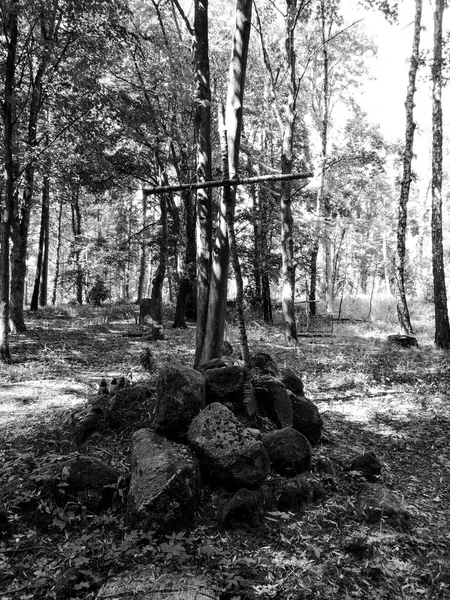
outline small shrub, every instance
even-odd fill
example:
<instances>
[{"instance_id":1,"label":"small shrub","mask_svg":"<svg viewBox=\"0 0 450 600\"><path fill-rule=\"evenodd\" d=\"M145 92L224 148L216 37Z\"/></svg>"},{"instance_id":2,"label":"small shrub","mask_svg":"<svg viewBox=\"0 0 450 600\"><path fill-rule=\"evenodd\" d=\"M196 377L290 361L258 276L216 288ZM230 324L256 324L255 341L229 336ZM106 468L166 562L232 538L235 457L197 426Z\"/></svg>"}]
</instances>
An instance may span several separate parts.
<instances>
[{"instance_id":1,"label":"small shrub","mask_svg":"<svg viewBox=\"0 0 450 600\"><path fill-rule=\"evenodd\" d=\"M87 295L87 302L92 305L99 307L106 300L110 297L110 293L106 286L104 281L99 276L92 287L89 291Z\"/></svg>"}]
</instances>

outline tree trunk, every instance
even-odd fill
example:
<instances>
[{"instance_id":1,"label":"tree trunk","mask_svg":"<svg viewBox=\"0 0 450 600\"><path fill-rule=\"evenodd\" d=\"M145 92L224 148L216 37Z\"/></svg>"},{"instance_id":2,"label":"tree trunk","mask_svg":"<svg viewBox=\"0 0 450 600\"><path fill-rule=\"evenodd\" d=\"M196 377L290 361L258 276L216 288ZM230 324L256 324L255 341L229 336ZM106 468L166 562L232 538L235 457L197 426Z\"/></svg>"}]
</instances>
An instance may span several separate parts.
<instances>
[{"instance_id":1,"label":"tree trunk","mask_svg":"<svg viewBox=\"0 0 450 600\"><path fill-rule=\"evenodd\" d=\"M227 227L227 220L231 223L234 219L236 196L236 187L225 186L219 207L218 224L213 255L205 351L205 357L207 361L221 357L223 344L226 319L228 274L230 257L230 251ZM228 167L231 180L237 179L238 175L239 152L243 118L243 106L244 90L251 23L252 0L237 0L236 7L236 20L228 84L226 110L226 121L228 152Z\"/></svg>"},{"instance_id":2,"label":"tree trunk","mask_svg":"<svg viewBox=\"0 0 450 600\"><path fill-rule=\"evenodd\" d=\"M186 312L191 313L192 311L188 311L188 305L192 299L195 286L196 264L195 266L196 251L195 228L195 208L193 202L193 194L189 191L184 191L182 196L184 203L186 222L186 244L184 261L178 293L173 328L186 328Z\"/></svg>"},{"instance_id":3,"label":"tree trunk","mask_svg":"<svg viewBox=\"0 0 450 600\"><path fill-rule=\"evenodd\" d=\"M269 236L269 228L274 216L271 201L270 191L269 193L266 188L260 188L259 192L261 216L261 290L262 296L263 318L264 322L271 325L273 322L272 307L270 287L270 279L269 275L270 265Z\"/></svg>"},{"instance_id":4,"label":"tree trunk","mask_svg":"<svg viewBox=\"0 0 450 600\"><path fill-rule=\"evenodd\" d=\"M168 248L167 244L168 236L167 211L167 202L165 197L161 195L160 199L161 221L161 237L159 253L159 264L152 282L151 298L154 302L154 318L160 325L163 321L162 308L162 293L164 280L166 273Z\"/></svg>"},{"instance_id":5,"label":"tree trunk","mask_svg":"<svg viewBox=\"0 0 450 600\"><path fill-rule=\"evenodd\" d=\"M332 23L333 21L331 15L327 28L326 6L323 0L321 0L320 11L321 35L323 62L323 77L322 104L323 108L321 130L321 144L322 148L321 165L322 169L318 194L318 217L331 217L331 211L329 205L329 198L326 192L326 170L328 154L328 137L330 113L329 58L328 40L331 36ZM332 246L330 226L330 222L325 218L324 223L323 241L325 254L325 290L326 312L332 315L334 306Z\"/></svg>"},{"instance_id":6,"label":"tree trunk","mask_svg":"<svg viewBox=\"0 0 450 600\"><path fill-rule=\"evenodd\" d=\"M388 254L386 225L382 234L382 250L383 258L384 276L386 292L390 297L391 293L391 289L389 271L389 261Z\"/></svg>"},{"instance_id":7,"label":"tree trunk","mask_svg":"<svg viewBox=\"0 0 450 600\"><path fill-rule=\"evenodd\" d=\"M259 304L262 300L262 276L263 272L262 263L262 234L261 211L261 191L257 189L255 185L251 185L249 191L252 199L253 213L253 228L254 250L253 268L254 288L255 301Z\"/></svg>"},{"instance_id":8,"label":"tree trunk","mask_svg":"<svg viewBox=\"0 0 450 600\"><path fill-rule=\"evenodd\" d=\"M13 124L14 110L14 88L18 27L18 0L11 0L9 14L3 14L3 27L7 52L5 70L5 82L3 108L2 112L4 127L4 138L3 142L5 175L5 197L1 205L0 220L0 362L10 364L11 360L9 342L10 292L10 235L11 221L14 204L14 189L16 173L13 148L14 138Z\"/></svg>"},{"instance_id":9,"label":"tree trunk","mask_svg":"<svg viewBox=\"0 0 450 600\"><path fill-rule=\"evenodd\" d=\"M208 28L208 0L195 0L194 33L194 62L196 86L195 101L196 105L195 122L195 129L197 148L197 181L202 182L211 180L211 105ZM196 209L197 269L197 314L196 345L194 363L195 367L204 361L207 326L211 264L212 240L212 190L200 188L197 192Z\"/></svg>"},{"instance_id":10,"label":"tree trunk","mask_svg":"<svg viewBox=\"0 0 450 600\"><path fill-rule=\"evenodd\" d=\"M229 200L232 200L232 191L230 187L226 187L222 190L226 200L226 219L228 232L231 257L233 267L236 286L236 306L238 317L238 323L240 335L241 350L244 366L249 368L250 364L250 356L245 323L244 308L244 293L243 282L240 263L237 248L234 224L234 211L235 205ZM224 179L229 179L229 155L227 134L227 130L225 122L224 108L219 109L220 142L222 157ZM234 161L239 159L233 152L233 162L230 166L237 172L237 165ZM251 13L248 18L251 23ZM236 191L234 188L234 196ZM233 140L237 138L232 137Z\"/></svg>"},{"instance_id":11,"label":"tree trunk","mask_svg":"<svg viewBox=\"0 0 450 600\"><path fill-rule=\"evenodd\" d=\"M144 296L144 291L146 271L147 259L146 251L147 247L147 195L143 190L142 195L142 236L140 246L141 253L140 254L140 263L138 283L137 298L139 304Z\"/></svg>"},{"instance_id":12,"label":"tree trunk","mask_svg":"<svg viewBox=\"0 0 450 600\"><path fill-rule=\"evenodd\" d=\"M72 190L72 201L71 205L72 215L72 230L74 238L74 248L73 253L75 264L75 280L76 300L79 305L83 305L83 268L81 262L81 214L79 202L79 198L80 186L78 180Z\"/></svg>"},{"instance_id":13,"label":"tree trunk","mask_svg":"<svg viewBox=\"0 0 450 600\"><path fill-rule=\"evenodd\" d=\"M26 331L23 313L25 296L26 262L30 219L34 195L34 186L36 167L36 163L32 156L37 144L37 137L38 121L42 106L42 92L43 80L49 65L55 37L56 29L60 22L56 19L58 12L58 2L48 14L48 23L41 14L41 42L43 50L34 75L32 73L30 83L31 93L26 144L30 157L24 168L24 188L21 206L17 208L14 212L11 224L13 245L12 254L11 283L11 320L15 331Z\"/></svg>"},{"instance_id":14,"label":"tree trunk","mask_svg":"<svg viewBox=\"0 0 450 600\"><path fill-rule=\"evenodd\" d=\"M48 286L49 247L50 221L50 178L48 174L45 174L43 182L43 208L43 221L44 219L43 227L44 231L43 252L42 266L40 290L39 301L40 306L43 307L47 306Z\"/></svg>"},{"instance_id":15,"label":"tree trunk","mask_svg":"<svg viewBox=\"0 0 450 600\"><path fill-rule=\"evenodd\" d=\"M49 199L49 179L46 175L43 182L42 201L40 232L38 246L38 252L37 256L35 280L30 306L30 311L37 311L38 309L41 283L41 279L43 267L44 250L45 242L47 236L46 233L48 229L48 213L49 209L48 205Z\"/></svg>"},{"instance_id":16,"label":"tree trunk","mask_svg":"<svg viewBox=\"0 0 450 600\"><path fill-rule=\"evenodd\" d=\"M292 185L290 181L282 181L281 186L280 211L281 227L282 282L282 307L284 322L284 330L286 341L295 343L298 341L295 314L295 268L293 250L293 222L291 204ZM294 42L294 34L297 16L297 0L286 0L285 35L285 50L287 67L289 75L289 83L287 103L285 109L285 118L282 147L281 166L282 173L292 173L293 138L295 125L297 88L296 73L296 60Z\"/></svg>"},{"instance_id":17,"label":"tree trunk","mask_svg":"<svg viewBox=\"0 0 450 600\"><path fill-rule=\"evenodd\" d=\"M265 323L271 324L273 321L272 307L270 289L270 282L268 274L264 272L262 280L263 304L263 318Z\"/></svg>"},{"instance_id":18,"label":"tree trunk","mask_svg":"<svg viewBox=\"0 0 450 600\"><path fill-rule=\"evenodd\" d=\"M317 263L319 248L318 240L316 240L311 251L310 260L310 279L309 302L309 313L311 316L315 316L317 311L316 312L317 297L316 299L317 279Z\"/></svg>"},{"instance_id":19,"label":"tree trunk","mask_svg":"<svg viewBox=\"0 0 450 600\"><path fill-rule=\"evenodd\" d=\"M62 229L62 220L63 204L61 200L60 203L58 217L57 244L56 249L55 272L53 284L52 300L52 304L54 307L56 303L58 284L59 280L60 262L61 249Z\"/></svg>"},{"instance_id":20,"label":"tree trunk","mask_svg":"<svg viewBox=\"0 0 450 600\"><path fill-rule=\"evenodd\" d=\"M406 122L405 145L403 160L403 174L400 193L397 232L396 276L397 310L400 325L403 331L409 335L413 333L406 296L405 281L406 231L407 225L407 206L409 198L411 179L411 171L413 156L414 133L416 125L413 118L414 106L414 95L416 87L416 75L418 70L421 26L422 0L415 0L415 12L413 46L410 62L408 87L405 105L406 109Z\"/></svg>"},{"instance_id":21,"label":"tree trunk","mask_svg":"<svg viewBox=\"0 0 450 600\"><path fill-rule=\"evenodd\" d=\"M450 332L444 266L442 228L442 151L443 137L442 114L442 47L443 43L442 28L443 14L445 6L445 0L436 0L434 16L434 43L432 73L432 92L433 96L432 115L432 219L431 227L432 231L432 253L435 313L435 344L441 348L450 348Z\"/></svg>"}]
</instances>

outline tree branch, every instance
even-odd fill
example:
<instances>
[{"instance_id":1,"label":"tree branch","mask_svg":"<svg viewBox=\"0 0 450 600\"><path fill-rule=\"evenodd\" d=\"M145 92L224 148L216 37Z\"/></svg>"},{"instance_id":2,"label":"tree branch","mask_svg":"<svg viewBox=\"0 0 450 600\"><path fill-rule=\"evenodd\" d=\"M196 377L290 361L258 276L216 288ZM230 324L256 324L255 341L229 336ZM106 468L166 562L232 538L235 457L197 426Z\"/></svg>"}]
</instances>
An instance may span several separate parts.
<instances>
[{"instance_id":1,"label":"tree branch","mask_svg":"<svg viewBox=\"0 0 450 600\"><path fill-rule=\"evenodd\" d=\"M183 184L168 186L160 186L143 189L143 192L149 195L180 191L190 189L201 189L221 187L243 185L268 181L283 181L301 179L305 179L313 177L313 172L306 172L304 173L293 173L273 175L266 175L247 178L237 178L225 180L220 180Z\"/></svg>"}]
</instances>

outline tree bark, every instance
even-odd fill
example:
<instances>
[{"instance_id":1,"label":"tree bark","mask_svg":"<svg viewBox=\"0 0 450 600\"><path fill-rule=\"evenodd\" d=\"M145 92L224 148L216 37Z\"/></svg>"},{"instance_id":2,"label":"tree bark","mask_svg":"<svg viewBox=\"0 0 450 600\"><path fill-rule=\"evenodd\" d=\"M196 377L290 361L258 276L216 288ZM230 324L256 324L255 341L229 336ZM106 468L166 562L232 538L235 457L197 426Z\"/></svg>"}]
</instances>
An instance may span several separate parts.
<instances>
[{"instance_id":1,"label":"tree bark","mask_svg":"<svg viewBox=\"0 0 450 600\"><path fill-rule=\"evenodd\" d=\"M397 232L396 267L396 278L397 312L400 326L405 333L409 335L413 333L406 296L405 276L406 239L407 217L407 207L411 185L414 135L416 125L414 121L414 95L416 87L416 78L419 60L422 7L422 0L415 0L415 11L413 45L410 61L408 88L405 104L406 112L406 122L405 145L403 160L403 174L400 193L399 204Z\"/></svg>"},{"instance_id":2,"label":"tree bark","mask_svg":"<svg viewBox=\"0 0 450 600\"><path fill-rule=\"evenodd\" d=\"M231 223L234 219L236 196L236 187L227 185L224 189L219 207L218 224L213 255L205 351L205 357L207 361L222 356L226 318L228 274L230 258L230 249L228 235L227 220ZM243 101L249 41L250 37L252 4L252 0L237 0L236 7L236 18L232 52L229 73L226 108L226 121L228 152L228 167L231 182L238 177L239 152L243 118Z\"/></svg>"},{"instance_id":3,"label":"tree bark","mask_svg":"<svg viewBox=\"0 0 450 600\"><path fill-rule=\"evenodd\" d=\"M328 154L328 137L330 113L329 58L328 40L331 36L332 23L333 21L331 16L327 27L326 6L324 0L321 0L320 11L321 39L322 45L323 67L323 78L322 101L323 110L321 128L321 137L322 155L321 157L322 169L318 194L318 216L330 217L330 213L329 206L325 207L328 202L328 196L326 196L326 170ZM333 273L332 244L330 226L330 222L325 219L324 224L323 240L325 255L325 290L326 312L332 315L334 306Z\"/></svg>"},{"instance_id":4,"label":"tree bark","mask_svg":"<svg viewBox=\"0 0 450 600\"><path fill-rule=\"evenodd\" d=\"M47 236L48 238L49 202L49 179L47 175L43 179L42 200L40 232L39 237L35 279L30 306L30 311L38 311L42 275L44 258L44 249Z\"/></svg>"},{"instance_id":5,"label":"tree bark","mask_svg":"<svg viewBox=\"0 0 450 600\"><path fill-rule=\"evenodd\" d=\"M165 197L161 195L160 200L161 222L161 231L159 255L159 264L152 282L151 298L154 302L154 319L161 325L163 321L162 308L162 290L167 267L167 260L168 248L167 244L168 236L167 211L167 202Z\"/></svg>"},{"instance_id":6,"label":"tree bark","mask_svg":"<svg viewBox=\"0 0 450 600\"><path fill-rule=\"evenodd\" d=\"M284 332L286 341L296 343L298 340L295 315L295 270L293 246L293 221L291 203L292 186L290 181L282 181L281 186L280 211L281 231L282 279L282 307L284 322ZM294 43L294 35L297 17L297 0L286 0L285 35L285 55L289 77L287 104L285 108L285 118L283 136L281 162L281 170L283 174L292 173L293 143L296 114L297 83L296 78L296 59Z\"/></svg>"},{"instance_id":7,"label":"tree bark","mask_svg":"<svg viewBox=\"0 0 450 600\"><path fill-rule=\"evenodd\" d=\"M74 246L73 253L75 264L75 280L76 300L79 305L83 305L83 268L81 262L81 214L79 202L79 198L80 186L79 181L76 181L72 190L72 201L71 205L72 217L72 230L74 238Z\"/></svg>"},{"instance_id":8,"label":"tree bark","mask_svg":"<svg viewBox=\"0 0 450 600\"><path fill-rule=\"evenodd\" d=\"M147 259L147 252L146 254L147 246L147 195L143 190L142 195L142 236L140 246L140 263L138 283L137 298L139 304L144 296L144 291L146 271Z\"/></svg>"},{"instance_id":9,"label":"tree bark","mask_svg":"<svg viewBox=\"0 0 450 600\"><path fill-rule=\"evenodd\" d=\"M14 190L16 171L13 148L14 138L13 124L14 110L14 88L18 31L18 0L11 0L8 14L2 13L2 22L7 52L5 71L5 78L4 99L2 105L2 114L4 126L4 140L5 194L1 207L0 220L0 362L10 364L11 360L9 341L10 293L10 237L11 221L14 204Z\"/></svg>"},{"instance_id":10,"label":"tree bark","mask_svg":"<svg viewBox=\"0 0 450 600\"><path fill-rule=\"evenodd\" d=\"M60 203L58 217L57 242L56 250L55 271L54 279L53 283L52 300L52 305L55 306L56 302L60 271L61 240L62 238L62 220L63 204L61 200Z\"/></svg>"},{"instance_id":11,"label":"tree bark","mask_svg":"<svg viewBox=\"0 0 450 600\"><path fill-rule=\"evenodd\" d=\"M45 209L45 214L43 215L44 223L43 225L44 229L43 254L40 290L39 299L39 303L41 307L47 306L48 286L49 249L50 239L49 240L50 230L50 177L48 173L44 175L43 188L43 211Z\"/></svg>"},{"instance_id":12,"label":"tree bark","mask_svg":"<svg viewBox=\"0 0 450 600\"><path fill-rule=\"evenodd\" d=\"M445 5L445 0L435 0L434 23L434 42L432 72L432 201L432 254L435 316L435 344L441 348L450 348L450 330L447 303L447 298L444 267L442 229L442 156L443 136L442 113L442 67L443 63L442 50L443 41L442 24Z\"/></svg>"},{"instance_id":13,"label":"tree bark","mask_svg":"<svg viewBox=\"0 0 450 600\"><path fill-rule=\"evenodd\" d=\"M234 225L234 213L235 205L229 200L232 200L231 189L226 186L223 190L226 201L226 219L231 257L233 267L236 286L236 306L238 317L238 325L239 329L242 358L245 367L250 367L250 356L245 322L244 309L244 292L242 274L237 247L235 230ZM220 144L221 148L224 178L228 180L229 174L229 154L227 134L224 111L223 106L219 111L220 137ZM232 168L237 170L237 164L233 162ZM233 160L238 160L238 156L233 153ZM234 196L236 191L234 188Z\"/></svg>"},{"instance_id":14,"label":"tree bark","mask_svg":"<svg viewBox=\"0 0 450 600\"><path fill-rule=\"evenodd\" d=\"M208 0L195 0L194 33L194 63L196 87L195 98L196 111L195 116L195 128L197 151L197 181L200 183L211 180L211 101L209 55L208 24ZM196 209L197 273L197 315L196 344L194 365L197 366L204 361L208 313L211 266L212 240L212 195L210 189L199 188L197 192Z\"/></svg>"},{"instance_id":15,"label":"tree bark","mask_svg":"<svg viewBox=\"0 0 450 600\"><path fill-rule=\"evenodd\" d=\"M311 251L310 260L310 278L309 301L309 313L311 316L315 316L317 311L316 305L317 303L316 293L317 283L317 262L318 258L319 246L318 240L316 240Z\"/></svg>"},{"instance_id":16,"label":"tree bark","mask_svg":"<svg viewBox=\"0 0 450 600\"><path fill-rule=\"evenodd\" d=\"M188 308L191 302L195 288L196 254L195 225L195 207L193 203L193 194L188 190L183 192L182 196L185 210L186 226L186 244L184 261L178 293L173 328L186 328L186 313L191 314L193 306L190 312Z\"/></svg>"},{"instance_id":17,"label":"tree bark","mask_svg":"<svg viewBox=\"0 0 450 600\"><path fill-rule=\"evenodd\" d=\"M42 53L38 62L35 74L30 73L31 98L29 107L28 126L26 145L31 158L24 167L24 186L21 206L14 211L11 224L13 245L12 252L11 281L11 321L15 331L26 331L23 312L25 295L26 263L30 219L33 202L36 165L33 154L37 144L37 137L38 121L42 106L43 80L49 65L55 37L56 29L59 25L57 17L59 7L57 1L48 14L48 20L45 19L44 12L40 16L40 43L42 47Z\"/></svg>"}]
</instances>

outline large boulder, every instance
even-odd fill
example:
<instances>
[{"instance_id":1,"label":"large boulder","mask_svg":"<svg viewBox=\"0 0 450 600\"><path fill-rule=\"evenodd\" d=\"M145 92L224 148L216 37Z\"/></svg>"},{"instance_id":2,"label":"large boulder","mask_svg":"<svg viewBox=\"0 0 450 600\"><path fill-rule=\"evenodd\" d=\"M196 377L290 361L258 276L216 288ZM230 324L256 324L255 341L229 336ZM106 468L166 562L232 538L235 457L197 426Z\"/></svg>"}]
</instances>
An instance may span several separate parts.
<instances>
[{"instance_id":1,"label":"large boulder","mask_svg":"<svg viewBox=\"0 0 450 600\"><path fill-rule=\"evenodd\" d=\"M157 432L178 437L186 432L192 420L205 406L205 379L203 375L192 368L177 364L165 363L159 373L156 385L156 404L154 418L154 426Z\"/></svg>"},{"instance_id":2,"label":"large boulder","mask_svg":"<svg viewBox=\"0 0 450 600\"><path fill-rule=\"evenodd\" d=\"M285 386L287 390L289 390L298 396L304 396L304 387L303 382L300 376L290 369L288 368L282 370L281 377L281 381Z\"/></svg>"},{"instance_id":3,"label":"large boulder","mask_svg":"<svg viewBox=\"0 0 450 600\"><path fill-rule=\"evenodd\" d=\"M306 437L297 431L291 428L283 428L283 429L271 432L265 438L263 442L270 459L272 469L276 472L282 475L293 477L300 473L310 470L311 466L311 446Z\"/></svg>"},{"instance_id":4,"label":"large boulder","mask_svg":"<svg viewBox=\"0 0 450 600\"><path fill-rule=\"evenodd\" d=\"M351 462L349 470L360 472L369 482L377 482L381 474L382 467L379 459L373 451L369 451L362 454L357 455Z\"/></svg>"},{"instance_id":5,"label":"large boulder","mask_svg":"<svg viewBox=\"0 0 450 600\"><path fill-rule=\"evenodd\" d=\"M146 530L165 531L188 528L192 525L199 499L199 469L198 462L187 447L170 441L149 429L140 429L132 435L131 478L127 510L131 525Z\"/></svg>"},{"instance_id":6,"label":"large boulder","mask_svg":"<svg viewBox=\"0 0 450 600\"><path fill-rule=\"evenodd\" d=\"M188 441L198 456L202 465L213 480L232 487L254 487L266 478L270 469L270 461L262 442L254 437L250 431L246 430L229 409L220 403L214 403L207 406L192 422L188 431Z\"/></svg>"},{"instance_id":7,"label":"large boulder","mask_svg":"<svg viewBox=\"0 0 450 600\"><path fill-rule=\"evenodd\" d=\"M293 427L293 410L291 398L283 383L274 377L266 376L254 380L254 385L256 398L258 405L262 408L264 413L275 423L278 428Z\"/></svg>"},{"instance_id":8,"label":"large boulder","mask_svg":"<svg viewBox=\"0 0 450 600\"><path fill-rule=\"evenodd\" d=\"M97 511L110 507L114 493L114 488L118 483L121 473L113 467L96 458L81 455L68 460L63 460L45 465L40 468L40 477L36 482L44 494L52 493L56 501L65 504L69 498L75 499L90 510Z\"/></svg>"},{"instance_id":9,"label":"large boulder","mask_svg":"<svg viewBox=\"0 0 450 600\"><path fill-rule=\"evenodd\" d=\"M153 413L155 409L155 392L154 387L149 384L142 383L137 385L129 386L119 390L115 394L112 398L108 413L110 422L113 427L124 429L139 429L149 426L150 417Z\"/></svg>"},{"instance_id":10,"label":"large boulder","mask_svg":"<svg viewBox=\"0 0 450 600\"><path fill-rule=\"evenodd\" d=\"M307 398L298 396L289 391L293 412L293 422L292 427L306 437L311 444L316 444L320 441L322 433L323 422L316 405Z\"/></svg>"},{"instance_id":11,"label":"large boulder","mask_svg":"<svg viewBox=\"0 0 450 600\"><path fill-rule=\"evenodd\" d=\"M269 353L261 351L256 351L250 358L250 368L258 370L261 374L270 375L276 377L280 374L276 363Z\"/></svg>"},{"instance_id":12,"label":"large boulder","mask_svg":"<svg viewBox=\"0 0 450 600\"><path fill-rule=\"evenodd\" d=\"M241 529L255 528L261 525L263 521L263 499L260 492L253 490L249 490L245 488L240 488L234 495L224 508L222 515L222 523L224 527L232 529L243 528Z\"/></svg>"},{"instance_id":13,"label":"large boulder","mask_svg":"<svg viewBox=\"0 0 450 600\"><path fill-rule=\"evenodd\" d=\"M235 412L246 412L248 416L253 416L256 408L254 397L253 387L250 378L250 372L244 367L237 365L222 367L223 368L210 369L205 372L206 388L206 404L217 402L225 404Z\"/></svg>"},{"instance_id":14,"label":"large boulder","mask_svg":"<svg viewBox=\"0 0 450 600\"><path fill-rule=\"evenodd\" d=\"M290 512L296 514L302 514L307 504L323 499L325 492L324 488L320 481L309 473L305 473L292 478L287 478L280 475L274 474L266 481L262 487L266 508L271 511Z\"/></svg>"},{"instance_id":15,"label":"large boulder","mask_svg":"<svg viewBox=\"0 0 450 600\"><path fill-rule=\"evenodd\" d=\"M103 396L101 397L96 395L90 399L86 405L73 411L70 416L70 426L75 444L79 449L94 433L104 430L108 423L109 396Z\"/></svg>"}]
</instances>

